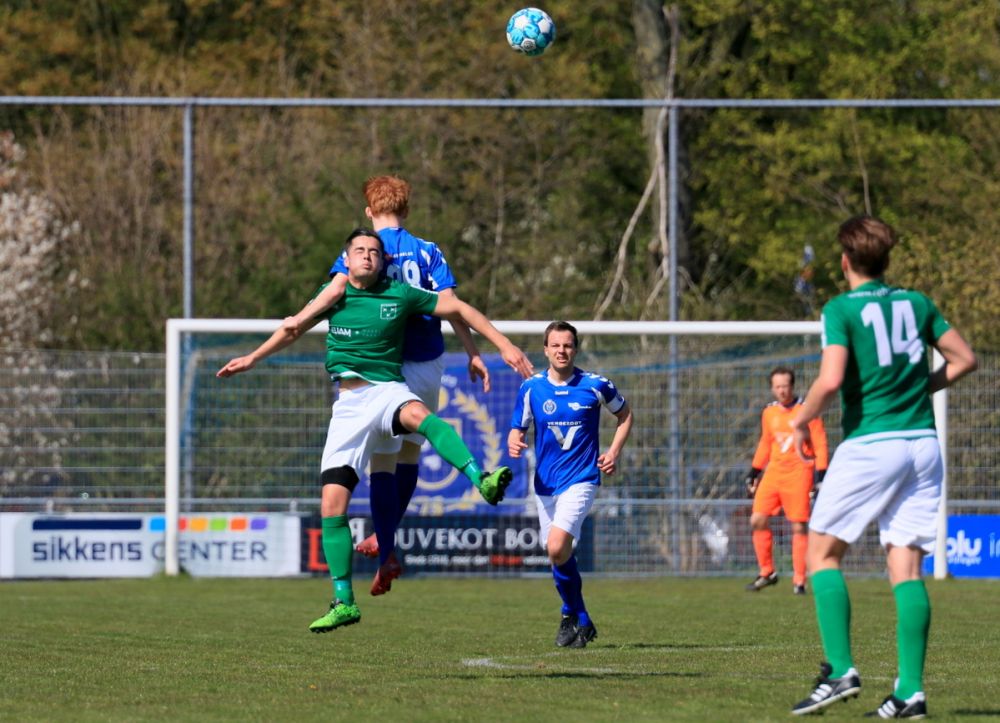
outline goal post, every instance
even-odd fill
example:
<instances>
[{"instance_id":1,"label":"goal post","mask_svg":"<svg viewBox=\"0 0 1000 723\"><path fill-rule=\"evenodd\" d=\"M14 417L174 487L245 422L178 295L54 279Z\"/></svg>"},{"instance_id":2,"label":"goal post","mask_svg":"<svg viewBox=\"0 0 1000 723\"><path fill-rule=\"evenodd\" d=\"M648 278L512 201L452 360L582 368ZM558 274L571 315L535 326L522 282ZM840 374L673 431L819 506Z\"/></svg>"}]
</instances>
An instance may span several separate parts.
<instances>
[{"instance_id":1,"label":"goal post","mask_svg":"<svg viewBox=\"0 0 1000 723\"><path fill-rule=\"evenodd\" d=\"M192 355L186 335L214 334L219 335L270 335L280 326L281 320L217 319L169 319L166 325L165 393L164 548L164 571L169 576L178 575L181 569L179 554L179 524L181 509L182 429L186 402L182 387L182 368ZM670 350L662 365L669 380L666 393L658 398L647 399L647 403L661 404L668 429L668 467L680 457L678 425L684 411L679 406L677 390L677 364L675 339L687 336L720 337L764 337L768 336L817 337L821 332L821 323L812 321L786 322L751 321L574 321L574 325L583 337L670 337ZM540 339L549 321L497 321L493 324L507 336ZM946 541L947 529L947 505L943 494L939 518L934 575L940 579L947 575ZM934 395L934 408L942 454L946 454L947 418L947 397L944 391ZM325 321L308 330L310 334L325 334L328 328ZM680 486L676 484L673 503L691 501L678 499ZM935 366L941 359L935 355ZM444 325L447 334L451 328Z\"/></svg>"}]
</instances>

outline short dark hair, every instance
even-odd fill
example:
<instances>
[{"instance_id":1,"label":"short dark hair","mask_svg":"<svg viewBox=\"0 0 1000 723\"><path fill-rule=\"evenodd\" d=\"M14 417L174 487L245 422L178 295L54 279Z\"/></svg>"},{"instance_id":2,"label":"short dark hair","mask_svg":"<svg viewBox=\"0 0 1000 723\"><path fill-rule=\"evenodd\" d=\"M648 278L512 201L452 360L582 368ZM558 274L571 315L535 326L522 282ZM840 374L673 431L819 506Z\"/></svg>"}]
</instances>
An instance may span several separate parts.
<instances>
[{"instance_id":1,"label":"short dark hair","mask_svg":"<svg viewBox=\"0 0 1000 723\"><path fill-rule=\"evenodd\" d=\"M358 227L350 232L345 241L345 249L350 247L354 239L360 237L369 237L378 241L382 256L385 253L384 244L379 236L374 230L364 227Z\"/></svg>"},{"instance_id":2,"label":"short dark hair","mask_svg":"<svg viewBox=\"0 0 1000 723\"><path fill-rule=\"evenodd\" d=\"M550 323L544 331L543 344L547 345L548 339L551 332L556 331L567 331L572 333L573 339L574 347L578 347L578 336L576 328L571 324L565 321L558 320Z\"/></svg>"},{"instance_id":3,"label":"short dark hair","mask_svg":"<svg viewBox=\"0 0 1000 723\"><path fill-rule=\"evenodd\" d=\"M898 241L895 231L892 227L879 219L871 216L863 215L851 218L841 225L838 232L838 240L850 263L851 268L858 273L870 278L880 278L889 265L889 253Z\"/></svg>"},{"instance_id":4,"label":"short dark hair","mask_svg":"<svg viewBox=\"0 0 1000 723\"><path fill-rule=\"evenodd\" d=\"M795 374L793 370L784 366L777 366L769 373L769 382L773 382L773 377L780 374L783 375L789 375L791 384L793 387L795 383Z\"/></svg>"}]
</instances>

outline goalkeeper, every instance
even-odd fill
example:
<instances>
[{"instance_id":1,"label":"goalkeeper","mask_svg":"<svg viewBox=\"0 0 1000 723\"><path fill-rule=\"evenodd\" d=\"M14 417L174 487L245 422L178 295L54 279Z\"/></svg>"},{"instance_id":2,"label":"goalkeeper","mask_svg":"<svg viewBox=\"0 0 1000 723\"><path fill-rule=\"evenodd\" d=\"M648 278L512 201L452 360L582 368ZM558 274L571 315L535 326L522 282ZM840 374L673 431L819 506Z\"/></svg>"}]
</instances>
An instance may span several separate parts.
<instances>
[{"instance_id":1,"label":"goalkeeper","mask_svg":"<svg viewBox=\"0 0 1000 723\"><path fill-rule=\"evenodd\" d=\"M310 631L320 633L361 621L351 582L353 550L347 515L349 500L359 480L358 473L372 461L372 473L379 472L372 453L391 454L398 452L403 433L421 432L441 456L469 478L489 504L500 502L513 474L504 466L489 474L482 471L455 430L431 412L406 385L401 374L403 336L408 315L429 314L445 318L458 317L497 346L504 360L523 374L532 370L527 358L479 312L454 296L444 296L382 278L384 248L376 232L360 228L351 233L345 245L348 284L345 295L325 316L329 322L326 369L339 384L339 397L333 409L321 466L321 507L323 548L333 582L334 599L328 612L310 625ZM314 317L308 325L294 332L283 326L251 354L233 359L216 374L223 378L251 370L257 362L293 343L322 317Z\"/></svg>"},{"instance_id":2,"label":"goalkeeper","mask_svg":"<svg viewBox=\"0 0 1000 723\"><path fill-rule=\"evenodd\" d=\"M759 575L745 587L748 592L756 592L777 583L778 577L773 561L773 536L768 519L782 510L792 526L793 594L805 594L807 534L811 499L815 497L814 480L821 482L828 465L828 448L825 430L821 419L817 418L810 423L810 430L815 460L802 461L794 449L791 421L801 408L802 400L796 397L794 390L795 375L792 369L777 366L770 374L771 391L775 400L764 409L761 420L762 433L746 481L748 495L754 498L750 521L753 545L759 568Z\"/></svg>"}]
</instances>

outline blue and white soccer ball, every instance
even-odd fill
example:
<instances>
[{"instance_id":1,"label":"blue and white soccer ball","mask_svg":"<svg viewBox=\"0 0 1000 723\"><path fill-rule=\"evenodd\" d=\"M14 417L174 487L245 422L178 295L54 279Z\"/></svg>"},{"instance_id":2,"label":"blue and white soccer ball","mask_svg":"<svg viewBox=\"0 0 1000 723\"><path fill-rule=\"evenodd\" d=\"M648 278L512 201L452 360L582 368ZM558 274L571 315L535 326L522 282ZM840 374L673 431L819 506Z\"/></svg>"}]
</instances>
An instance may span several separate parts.
<instances>
[{"instance_id":1,"label":"blue and white soccer ball","mask_svg":"<svg viewBox=\"0 0 1000 723\"><path fill-rule=\"evenodd\" d=\"M507 25L506 33L508 42L513 49L530 56L540 55L554 42L556 35L556 27L550 16L541 9L530 7L519 10L512 15Z\"/></svg>"}]
</instances>

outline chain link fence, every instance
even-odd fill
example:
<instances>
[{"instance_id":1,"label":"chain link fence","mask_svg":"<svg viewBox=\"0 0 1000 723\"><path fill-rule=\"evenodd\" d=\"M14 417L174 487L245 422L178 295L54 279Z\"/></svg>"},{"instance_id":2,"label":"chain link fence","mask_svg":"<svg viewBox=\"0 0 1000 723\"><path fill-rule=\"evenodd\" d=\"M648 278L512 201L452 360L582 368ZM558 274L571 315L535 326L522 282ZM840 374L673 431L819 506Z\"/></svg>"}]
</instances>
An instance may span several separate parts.
<instances>
[{"instance_id":1,"label":"chain link fence","mask_svg":"<svg viewBox=\"0 0 1000 723\"><path fill-rule=\"evenodd\" d=\"M592 513L594 569L606 574L750 574L755 565L748 524L750 506L741 486L759 436L760 412L770 400L768 372L779 363L797 369L799 393L804 393L817 370L819 351L816 338L678 338L678 364L668 365L667 339L589 337L578 358L578 366L611 376L633 406L637 419L617 475L606 479ZM29 351L0 352L0 511L162 511L164 490L164 356L159 354ZM318 509L318 465L328 423L332 389L322 369L322 337L309 337L245 375L220 382L213 374L228 358L251 349L261 339L244 336L200 340L183 369L182 509L190 511L294 510L311 515ZM997 513L1000 508L998 423L1000 419L1000 357L985 353L979 371L950 390L947 463L950 507L955 514ZM847 567L874 574L883 568L874 527L847 558ZM790 528L782 518L773 520L778 570L790 570ZM669 443L671 375L676 379L680 460L671 464ZM515 395L519 379L497 367L493 395ZM840 439L839 412L832 409L825 418L832 449ZM531 513L533 502L522 499L503 503L510 512ZM411 514L431 509L419 488ZM514 339L529 351L541 345L532 338ZM611 415L606 416L606 444L614 428ZM497 419L496 424L505 437L508 419Z\"/></svg>"}]
</instances>

